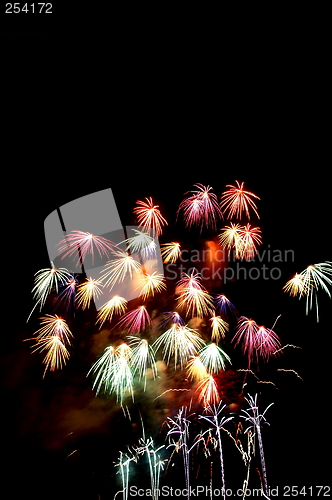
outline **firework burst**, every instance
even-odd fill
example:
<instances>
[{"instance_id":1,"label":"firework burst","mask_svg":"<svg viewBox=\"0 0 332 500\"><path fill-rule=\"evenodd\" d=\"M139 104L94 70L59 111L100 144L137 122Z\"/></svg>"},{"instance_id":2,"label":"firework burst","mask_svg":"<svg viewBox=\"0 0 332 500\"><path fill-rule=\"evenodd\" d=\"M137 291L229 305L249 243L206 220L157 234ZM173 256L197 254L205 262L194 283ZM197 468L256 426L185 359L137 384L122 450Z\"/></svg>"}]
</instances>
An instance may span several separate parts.
<instances>
[{"instance_id":1,"label":"firework burst","mask_svg":"<svg viewBox=\"0 0 332 500\"><path fill-rule=\"evenodd\" d=\"M296 273L294 277L287 282L283 288L283 290L287 293L292 296L301 295L299 296L306 295L307 295L309 291L308 285L306 284L306 280L304 275L298 274Z\"/></svg>"},{"instance_id":2,"label":"firework burst","mask_svg":"<svg viewBox=\"0 0 332 500\"><path fill-rule=\"evenodd\" d=\"M327 261L319 264L309 265L305 270L300 273L301 276L303 276L304 288L309 291L306 295L306 313L308 314L315 304L316 310L316 318L319 322L318 305L318 298L317 294L319 289L323 290L331 299L331 293L328 287L332 287L332 281L329 276L332 276L332 266L331 262Z\"/></svg>"},{"instance_id":3,"label":"firework burst","mask_svg":"<svg viewBox=\"0 0 332 500\"><path fill-rule=\"evenodd\" d=\"M184 311L186 317L190 316L202 318L211 315L213 308L213 301L211 297L207 291L197 288L191 287L188 289L183 291L176 299L178 302L177 306L180 310Z\"/></svg>"},{"instance_id":4,"label":"firework burst","mask_svg":"<svg viewBox=\"0 0 332 500\"><path fill-rule=\"evenodd\" d=\"M280 352L281 342L277 334L271 329L262 326L258 326L255 321L242 316L239 318L235 334L232 340L235 344L235 346L241 343L242 352L247 355L248 361L248 369L254 363L258 364L259 357L265 362L269 360L270 356L276 353L276 351Z\"/></svg>"},{"instance_id":5,"label":"firework burst","mask_svg":"<svg viewBox=\"0 0 332 500\"><path fill-rule=\"evenodd\" d=\"M144 305L142 305L137 308L125 314L120 318L119 322L115 325L114 330L121 329L127 330L130 334L138 333L142 331L151 323L151 319L149 314Z\"/></svg>"},{"instance_id":6,"label":"firework burst","mask_svg":"<svg viewBox=\"0 0 332 500\"><path fill-rule=\"evenodd\" d=\"M141 264L126 252L121 250L117 250L112 252L115 258L112 260L107 262L101 272L101 280L104 284L104 286L108 286L111 290L116 283L120 283L124 281L129 275L131 279L134 273L138 274L141 270Z\"/></svg>"},{"instance_id":7,"label":"firework burst","mask_svg":"<svg viewBox=\"0 0 332 500\"><path fill-rule=\"evenodd\" d=\"M87 375L88 377L91 373L96 375L95 376L93 384L93 389L95 390L97 395L103 387L107 393L112 393L112 385L114 365L116 357L115 350L113 346L107 346L104 350L104 352L100 358L93 364Z\"/></svg>"},{"instance_id":8,"label":"firework burst","mask_svg":"<svg viewBox=\"0 0 332 500\"><path fill-rule=\"evenodd\" d=\"M76 305L83 310L90 308L91 301L96 300L103 292L101 288L103 287L102 282L99 280L88 278L83 283L78 286L76 297Z\"/></svg>"},{"instance_id":9,"label":"firework burst","mask_svg":"<svg viewBox=\"0 0 332 500\"><path fill-rule=\"evenodd\" d=\"M45 364L45 370L43 375L43 379L45 377L47 370L53 371L61 369L66 363L69 358L69 353L67 348L64 343L59 336L55 335L50 336L41 338L37 341L35 348L32 352L41 351L39 352L47 351L46 355L43 360L43 364Z\"/></svg>"},{"instance_id":10,"label":"firework burst","mask_svg":"<svg viewBox=\"0 0 332 500\"><path fill-rule=\"evenodd\" d=\"M76 257L78 263L81 259L84 263L87 255L91 255L92 263L94 263L94 259L95 251L97 251L100 257L104 256L109 257L111 251L114 247L114 243L107 239L101 236L97 236L90 233L74 230L67 234L63 240L58 243L58 251L62 259L66 257Z\"/></svg>"},{"instance_id":11,"label":"firework burst","mask_svg":"<svg viewBox=\"0 0 332 500\"><path fill-rule=\"evenodd\" d=\"M198 356L200 360L206 369L209 374L216 374L221 370L225 370L225 360L231 363L229 356L218 346L214 342L205 346L199 351Z\"/></svg>"},{"instance_id":12,"label":"firework burst","mask_svg":"<svg viewBox=\"0 0 332 500\"><path fill-rule=\"evenodd\" d=\"M217 294L214 298L217 312L228 318L231 315L238 315L237 311L235 307L227 297L223 294Z\"/></svg>"},{"instance_id":13,"label":"firework burst","mask_svg":"<svg viewBox=\"0 0 332 500\"><path fill-rule=\"evenodd\" d=\"M38 304L40 304L40 311L44 305L49 294L54 291L58 294L60 286L66 284L72 279L72 275L64 268L55 268L52 261L52 267L39 270L35 275L34 286L32 290L33 295L33 299L35 299L36 303L29 316L27 321L28 321L33 311Z\"/></svg>"},{"instance_id":14,"label":"firework burst","mask_svg":"<svg viewBox=\"0 0 332 500\"><path fill-rule=\"evenodd\" d=\"M158 209L159 205L154 205L151 197L149 198L145 198L146 202L142 201L137 201L136 203L139 207L134 208L134 212L137 216L138 221L138 225L142 227L143 231L148 231L152 228L157 237L162 234L162 226L166 224L167 226L167 222L161 214L160 210Z\"/></svg>"},{"instance_id":15,"label":"firework burst","mask_svg":"<svg viewBox=\"0 0 332 500\"><path fill-rule=\"evenodd\" d=\"M219 235L219 240L220 244L230 251L233 248L235 253L235 258L250 261L254 257L257 252L257 245L262 244L261 235L261 230L257 227L252 227L249 223L245 226L231 223L231 226L226 226Z\"/></svg>"},{"instance_id":16,"label":"firework burst","mask_svg":"<svg viewBox=\"0 0 332 500\"><path fill-rule=\"evenodd\" d=\"M199 356L198 355L196 356L191 356L186 366L186 371L188 379L198 381L204 380L203 379L208 376L208 373L206 369Z\"/></svg>"},{"instance_id":17,"label":"firework burst","mask_svg":"<svg viewBox=\"0 0 332 500\"><path fill-rule=\"evenodd\" d=\"M197 387L196 392L198 392L198 402L202 403L205 407L216 404L220 401L220 397L215 380L211 374L206 375L199 383Z\"/></svg>"},{"instance_id":18,"label":"firework burst","mask_svg":"<svg viewBox=\"0 0 332 500\"><path fill-rule=\"evenodd\" d=\"M137 373L140 379L144 379L144 391L146 388L147 372L150 367L153 379L155 379L157 375L157 369L154 356L154 352L146 339L141 339L137 337L132 336L128 336L129 341L129 345L132 349L132 353L130 361L130 366L132 370L133 376Z\"/></svg>"},{"instance_id":19,"label":"firework burst","mask_svg":"<svg viewBox=\"0 0 332 500\"><path fill-rule=\"evenodd\" d=\"M65 320L56 315L48 315L48 314L40 319L41 328L34 333L35 337L27 340L35 340L35 344L33 352L40 351L40 352L47 351L42 363L45 364L44 379L47 370L54 371L62 368L66 363L69 358L69 353L67 347L71 345L71 338L73 336Z\"/></svg>"},{"instance_id":20,"label":"firework burst","mask_svg":"<svg viewBox=\"0 0 332 500\"><path fill-rule=\"evenodd\" d=\"M235 334L232 340L236 346L241 343L242 352L247 355L248 361L248 369L251 363L256 360L256 356L257 352L255 348L256 344L256 334L259 328L256 322L253 320L243 316L238 319Z\"/></svg>"},{"instance_id":21,"label":"firework burst","mask_svg":"<svg viewBox=\"0 0 332 500\"><path fill-rule=\"evenodd\" d=\"M219 339L225 337L225 333L227 332L229 328L229 324L219 316L216 316L214 313L211 319L210 317L211 327L212 327L211 340L217 343L221 340Z\"/></svg>"},{"instance_id":22,"label":"firework burst","mask_svg":"<svg viewBox=\"0 0 332 500\"><path fill-rule=\"evenodd\" d=\"M193 186L198 189L188 192L192 194L181 202L179 206L178 213L183 209L183 216L186 226L190 227L194 225L201 225L201 231L204 226L215 230L218 221L222 216L222 211L218 202L217 196L211 192L212 188L209 186L204 186L199 183Z\"/></svg>"},{"instance_id":23,"label":"firework burst","mask_svg":"<svg viewBox=\"0 0 332 500\"><path fill-rule=\"evenodd\" d=\"M235 249L235 258L240 258L243 244L242 243L241 231L245 228L239 224L233 224L231 221L230 226L225 226L218 237L220 244L227 249L230 254L231 249Z\"/></svg>"},{"instance_id":24,"label":"firework burst","mask_svg":"<svg viewBox=\"0 0 332 500\"><path fill-rule=\"evenodd\" d=\"M100 323L100 329L105 322L106 321L111 321L114 314L124 314L127 304L127 300L124 298L116 295L106 303L103 306L98 312L96 320L96 324Z\"/></svg>"},{"instance_id":25,"label":"firework burst","mask_svg":"<svg viewBox=\"0 0 332 500\"><path fill-rule=\"evenodd\" d=\"M252 198L261 199L256 195L243 189L244 182L240 183L236 181L237 186L229 185L225 186L231 188L224 192L221 197L221 207L228 211L228 218L232 219L234 217L240 219L244 210L249 220L250 220L250 216L249 209L252 209L258 218L260 218L257 211L257 207L255 203Z\"/></svg>"},{"instance_id":26,"label":"firework burst","mask_svg":"<svg viewBox=\"0 0 332 500\"><path fill-rule=\"evenodd\" d=\"M135 289L139 291L139 295L143 298L143 300L150 296L152 296L156 293L160 292L165 289L166 289L166 285L164 281L164 276L155 271L150 274L146 272L144 272L138 275L138 285Z\"/></svg>"},{"instance_id":27,"label":"firework burst","mask_svg":"<svg viewBox=\"0 0 332 500\"><path fill-rule=\"evenodd\" d=\"M155 353L163 346L163 359L166 360L169 365L171 357L174 357L174 364L175 368L179 365L182 369L190 357L196 353L204 344L204 342L198 332L186 326L183 326L175 322L171 327L158 337L152 346Z\"/></svg>"},{"instance_id":28,"label":"firework burst","mask_svg":"<svg viewBox=\"0 0 332 500\"><path fill-rule=\"evenodd\" d=\"M46 337L56 336L63 342L69 342L69 338L73 336L65 320L55 314L56 315L52 315L46 314L44 317L40 318L40 325L44 325L34 333L36 339L48 338Z\"/></svg>"},{"instance_id":29,"label":"firework burst","mask_svg":"<svg viewBox=\"0 0 332 500\"><path fill-rule=\"evenodd\" d=\"M180 244L176 242L170 242L172 243L162 244L161 247L161 254L163 258L163 262L166 264L167 263L175 263L179 256L180 256L181 252Z\"/></svg>"}]
</instances>

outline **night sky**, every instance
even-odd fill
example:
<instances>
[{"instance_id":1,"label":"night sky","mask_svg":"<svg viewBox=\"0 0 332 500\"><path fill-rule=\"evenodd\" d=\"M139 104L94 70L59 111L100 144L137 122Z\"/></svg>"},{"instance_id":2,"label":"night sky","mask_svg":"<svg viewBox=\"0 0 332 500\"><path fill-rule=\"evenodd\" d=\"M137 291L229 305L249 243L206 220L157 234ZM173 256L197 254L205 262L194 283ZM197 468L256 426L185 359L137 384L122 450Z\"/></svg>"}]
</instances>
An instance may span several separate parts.
<instances>
[{"instance_id":1,"label":"night sky","mask_svg":"<svg viewBox=\"0 0 332 500\"><path fill-rule=\"evenodd\" d=\"M244 280L225 285L240 314L254 318L257 322L271 327L277 316L282 314L275 329L284 344L295 344L303 349L288 349L280 359L271 361L272 367L260 375L264 379L269 375L279 389L267 385L261 388L264 403L275 402L268 415L271 426L265 429L268 478L271 485L306 484L327 484L325 449L328 432L326 417L329 403L328 340L331 302L321 293L321 322L316 323L314 314L305 315L305 304L284 294L281 288L294 273L302 270L309 264L329 260L330 252L326 236L328 215L326 209L327 184L316 174L299 173L290 177L284 170L266 167L263 174L248 166L244 175L233 162L227 165L222 159L211 162L208 156L204 160L204 169L196 157L194 172L191 164L173 163L170 158L140 160L142 167L128 170L125 159L117 166L113 160L100 179L94 179L91 170L85 171L86 178L70 182L59 178L59 171L55 172L58 181L46 174L34 175L34 190L11 188L23 211L13 219L14 244L8 248L8 267L13 263L8 304L12 314L9 329L3 332L2 368L4 435L7 476L12 486L13 498L18 498L22 492L32 493L37 498L60 498L83 499L112 498L110 489L108 498L108 476L117 446L125 445L127 432L120 439L118 430L123 428L123 418L107 398L95 398L86 378L86 372L100 346L89 340L89 332L82 326L82 338L75 338L75 350L68 364L61 372L49 373L42 379L43 369L40 356L31 354L28 342L22 342L38 328L38 313L34 313L27 325L26 320L34 304L30 294L34 272L49 265L43 232L43 221L52 210L75 198L108 187L112 188L123 224L134 223L132 211L136 200L152 195L169 224L159 241L168 242L172 234L192 240L195 232L184 229L181 221L175 222L175 213L184 193L197 182L210 185L219 197L226 184L244 180L248 188L260 196L258 206L263 237L263 249L294 250L295 262L280 262L281 280ZM303 381L291 373L275 373L278 367L297 370ZM88 345L90 353L83 354Z\"/></svg>"},{"instance_id":2,"label":"night sky","mask_svg":"<svg viewBox=\"0 0 332 500\"><path fill-rule=\"evenodd\" d=\"M257 202L263 239L262 249L294 250L295 262L280 262L281 276L278 280L238 280L220 289L230 296L239 313L269 327L281 313L275 329L284 344L293 344L302 348L287 350L259 373L262 380L273 380L276 386L252 384L260 392L264 407L274 401L266 416L271 426L263 430L268 479L270 486L299 485L315 486L328 484L327 457L329 432L331 300L320 293L320 322L316 323L315 314L305 315L305 303L281 292L285 282L308 265L331 260L329 229L331 224L328 138L322 119L324 102L322 94L304 106L305 92L290 82L279 87L278 91L255 96L240 86L233 89L234 98L226 93L216 101L212 90L200 104L194 105L194 93L170 80L170 91L148 99L159 104L148 110L139 89L124 81L125 100L116 93L109 97L103 68L94 66L100 86L84 100L80 91L87 69L83 63L78 73L74 44L66 61L70 77L63 67L56 76L54 68L60 64L57 57L34 59L38 63L32 67L29 53L23 50L15 60L15 73L24 84L24 92L33 88L37 100L20 97L18 108L13 105L7 124L7 156L2 200L4 289L3 316L6 320L2 333L1 361L3 488L7 487L13 500L29 497L42 500L110 500L114 494L113 461L117 459L120 448L140 437L139 426L129 426L111 398L95 397L86 373L107 341L106 337L96 338L87 318L78 315L74 348L67 366L59 372L43 374L42 357L31 352L29 341L25 342L38 327L38 314L34 313L27 325L26 320L34 304L31 293L35 272L50 265L44 238L44 220L50 212L73 199L111 187L124 226L135 223L132 213L136 201L152 196L169 224L160 238L161 243L178 238L195 244L195 233L175 221L176 211L186 192L196 183L210 185L219 198L226 185L238 180L262 199ZM151 415L144 405L139 409L146 418L147 429L153 433L164 417L162 413ZM237 474L225 457L230 485L236 484ZM122 110L114 118L110 109L114 103ZM278 372L278 368L293 369L300 375ZM223 101L230 104L231 112L224 116ZM11 90L18 89L17 80L13 78ZM155 80L165 74L160 67Z\"/></svg>"}]
</instances>

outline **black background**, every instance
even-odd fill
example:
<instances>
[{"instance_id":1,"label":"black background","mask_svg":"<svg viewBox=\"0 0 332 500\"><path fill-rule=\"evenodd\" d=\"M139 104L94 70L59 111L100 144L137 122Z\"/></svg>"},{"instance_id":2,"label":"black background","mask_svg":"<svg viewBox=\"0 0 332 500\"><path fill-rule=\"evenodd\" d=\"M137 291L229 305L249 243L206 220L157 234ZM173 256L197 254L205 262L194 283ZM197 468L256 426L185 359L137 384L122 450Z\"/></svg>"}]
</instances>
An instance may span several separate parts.
<instances>
[{"instance_id":1,"label":"black background","mask_svg":"<svg viewBox=\"0 0 332 500\"><path fill-rule=\"evenodd\" d=\"M299 52L295 41L287 61L279 55L275 42L264 52L240 50L235 63L228 50L222 50L217 60L207 57L207 51L173 63L169 50L143 50L141 54L133 46L123 54L110 43L106 46L95 39L92 48L87 41L90 36L68 35L63 39L50 33L41 40L23 37L14 43L7 41L5 107L3 142L5 151L2 162L2 250L3 260L2 397L4 478L14 499L30 494L36 498L97 499L101 491L107 491L107 466L104 457L114 444L100 431L84 432L83 441L62 442L57 431L61 390L69 390L67 377L42 381L42 369L23 340L33 332L26 319L33 305L31 294L34 273L49 264L43 233L43 220L57 207L80 196L111 186L124 225L131 222L131 212L136 200L152 195L171 221L185 191L197 182L211 185L219 196L226 184L242 180L262 198L259 204L264 242L278 249L295 249L295 262L283 266L282 281L265 283L265 289L245 283L236 298L241 313L271 323L282 312L278 331L284 343L293 343L303 348L288 355L289 367L297 369L303 379L279 379L282 393L267 392L277 403L269 412L271 425L266 434L266 452L270 485L315 485L328 483L326 456L330 431L328 414L330 397L329 346L331 302L322 297L321 321L318 325L313 317L305 317L303 304L284 296L281 290L284 282L309 264L331 260L330 239L330 150L326 124L325 67L307 45ZM81 450L73 461L67 457L79 444ZM233 62L226 72L220 69L226 59Z\"/></svg>"}]
</instances>

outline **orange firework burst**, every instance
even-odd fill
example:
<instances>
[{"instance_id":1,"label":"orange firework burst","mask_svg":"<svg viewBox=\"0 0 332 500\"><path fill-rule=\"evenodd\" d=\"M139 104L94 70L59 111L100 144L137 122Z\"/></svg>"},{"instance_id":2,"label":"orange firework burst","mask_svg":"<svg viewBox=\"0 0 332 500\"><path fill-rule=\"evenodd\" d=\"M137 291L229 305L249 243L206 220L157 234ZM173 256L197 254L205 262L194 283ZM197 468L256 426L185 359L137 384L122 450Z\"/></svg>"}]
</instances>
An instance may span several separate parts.
<instances>
[{"instance_id":1,"label":"orange firework burst","mask_svg":"<svg viewBox=\"0 0 332 500\"><path fill-rule=\"evenodd\" d=\"M243 190L244 182L240 183L236 180L237 187L232 185L225 185L231 189L224 192L221 197L221 208L224 208L229 211L228 216L230 219L234 217L240 219L244 210L249 220L250 218L249 208L253 209L257 217L259 218L257 207L252 198L261 199L251 192Z\"/></svg>"},{"instance_id":2,"label":"orange firework burst","mask_svg":"<svg viewBox=\"0 0 332 500\"><path fill-rule=\"evenodd\" d=\"M158 205L154 205L151 197L149 198L145 198L146 202L142 201L138 201L135 203L139 206L133 209L138 218L138 223L144 230L148 230L152 228L158 237L162 232L162 226L166 224L167 226L167 222L161 214Z\"/></svg>"}]
</instances>

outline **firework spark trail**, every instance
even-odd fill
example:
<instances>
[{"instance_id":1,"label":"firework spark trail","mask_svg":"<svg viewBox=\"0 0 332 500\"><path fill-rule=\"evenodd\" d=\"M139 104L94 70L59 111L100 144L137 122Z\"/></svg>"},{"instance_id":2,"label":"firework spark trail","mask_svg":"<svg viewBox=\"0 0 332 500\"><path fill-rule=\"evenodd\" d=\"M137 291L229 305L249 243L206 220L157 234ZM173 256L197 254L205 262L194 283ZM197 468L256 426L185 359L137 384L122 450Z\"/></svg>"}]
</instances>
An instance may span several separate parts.
<instances>
[{"instance_id":1,"label":"firework spark trail","mask_svg":"<svg viewBox=\"0 0 332 500\"><path fill-rule=\"evenodd\" d=\"M137 216L139 226L141 226L143 230L148 231L152 228L158 238L162 233L162 226L166 224L167 226L167 222L161 214L160 210L158 209L159 205L154 205L151 197L149 198L145 198L146 202L142 201L138 201L135 203L139 206L133 209L134 212Z\"/></svg>"},{"instance_id":2,"label":"firework spark trail","mask_svg":"<svg viewBox=\"0 0 332 500\"><path fill-rule=\"evenodd\" d=\"M210 317L211 327L212 325L211 341L218 343L220 339L225 337L225 333L227 332L229 328L229 324L219 316L215 316L215 314L214 313L211 319Z\"/></svg>"},{"instance_id":3,"label":"firework spark trail","mask_svg":"<svg viewBox=\"0 0 332 500\"><path fill-rule=\"evenodd\" d=\"M97 236L90 233L74 230L67 234L63 240L58 243L58 251L62 259L76 255L77 255L77 262L81 259L85 261L87 255L91 255L93 265L94 259L95 251L97 251L100 257L104 256L109 257L111 251L114 247L115 244L109 240L101 236Z\"/></svg>"},{"instance_id":4,"label":"firework spark trail","mask_svg":"<svg viewBox=\"0 0 332 500\"><path fill-rule=\"evenodd\" d=\"M178 323L174 323L170 328L160 335L152 345L152 347L155 353L163 346L163 358L169 365L171 357L174 357L174 364L175 370L179 364L181 369L182 369L187 362L190 356L194 355L204 344L204 341L201 337L198 332L186 326L179 325Z\"/></svg>"},{"instance_id":5,"label":"firework spark trail","mask_svg":"<svg viewBox=\"0 0 332 500\"><path fill-rule=\"evenodd\" d=\"M38 304L40 304L40 311L45 304L47 298L50 293L54 290L58 294L59 289L60 285L64 285L73 278L66 268L55 268L53 262L51 262L52 266L51 268L45 268L40 270L35 274L34 287L32 288L33 298L36 302L27 320L28 321L32 313Z\"/></svg>"},{"instance_id":6,"label":"firework spark trail","mask_svg":"<svg viewBox=\"0 0 332 500\"><path fill-rule=\"evenodd\" d=\"M225 186L231 188L222 193L220 205L222 209L228 210L228 218L232 219L234 217L240 219L243 211L245 212L250 221L250 216L249 209L251 208L259 219L259 215L257 211L257 207L255 203L252 199L253 198L260 200L258 196L250 192L243 189L244 182L240 183L236 180L237 187L232 185L227 185Z\"/></svg>"},{"instance_id":7,"label":"firework spark trail","mask_svg":"<svg viewBox=\"0 0 332 500\"><path fill-rule=\"evenodd\" d=\"M200 225L201 232L204 226L213 230L215 230L218 221L223 215L216 195L211 192L212 187L203 185L199 183L194 185L197 189L186 193L193 193L180 203L177 216L182 209L183 211L183 217L185 224L185 226L189 228L194 225Z\"/></svg>"},{"instance_id":8,"label":"firework spark trail","mask_svg":"<svg viewBox=\"0 0 332 500\"><path fill-rule=\"evenodd\" d=\"M225 370L225 358L230 364L231 361L228 355L218 346L214 343L206 345L199 351L198 356L204 366L209 374L216 374L221 370Z\"/></svg>"},{"instance_id":9,"label":"firework spark trail","mask_svg":"<svg viewBox=\"0 0 332 500\"><path fill-rule=\"evenodd\" d=\"M160 477L160 472L164 469L164 465L167 461L167 459L161 459L160 455L157 453L165 447L165 445L162 445L155 449L152 437L146 438L145 433L143 422L141 416L142 430L143 436L139 440L139 445L134 447L134 450L137 458L146 455L148 460L150 478L151 486L151 496L153 500L158 500L160 493L159 487Z\"/></svg>"},{"instance_id":10,"label":"firework spark trail","mask_svg":"<svg viewBox=\"0 0 332 500\"><path fill-rule=\"evenodd\" d=\"M146 389L147 373L148 368L151 368L152 375L155 380L157 373L157 369L154 356L154 352L146 339L141 339L137 337L132 336L128 336L129 341L129 345L132 349L132 353L129 365L132 371L134 377L137 372L140 379L144 379L144 392Z\"/></svg>"},{"instance_id":11,"label":"firework spark trail","mask_svg":"<svg viewBox=\"0 0 332 500\"><path fill-rule=\"evenodd\" d=\"M113 498L114 500L118 494L123 492L123 500L128 500L129 484L130 465L132 461L137 462L137 456L128 449L129 453L127 454L120 451L120 455L119 462L115 467L119 467L119 471L121 475L122 486L122 490L118 491Z\"/></svg>"},{"instance_id":12,"label":"firework spark trail","mask_svg":"<svg viewBox=\"0 0 332 500\"><path fill-rule=\"evenodd\" d=\"M153 402L160 398L169 392L191 392L191 389L181 388L171 388L173 389L168 389L163 392L160 394L155 398L154 398L149 406L152 406Z\"/></svg>"},{"instance_id":13,"label":"firework spark trail","mask_svg":"<svg viewBox=\"0 0 332 500\"><path fill-rule=\"evenodd\" d=\"M107 321L111 321L114 314L123 314L125 310L127 305L127 300L124 298L116 295L101 307L103 308L98 311L96 319L96 324L100 323L99 324L99 328L101 328L103 324Z\"/></svg>"},{"instance_id":14,"label":"firework spark trail","mask_svg":"<svg viewBox=\"0 0 332 500\"><path fill-rule=\"evenodd\" d=\"M189 440L189 428L190 422L189 417L193 415L187 415L187 408L182 406L178 411L174 418L168 417L167 416L167 420L170 424L170 429L167 434L167 437L172 438L176 435L178 435L178 439L170 443L167 447L167 449L170 447L174 447L176 451L182 451L183 462L184 468L185 482L187 491L187 500L190 500L190 472L189 474L190 466L189 461L190 455L190 451L199 443L195 440L191 447L189 447L188 438Z\"/></svg>"},{"instance_id":15,"label":"firework spark trail","mask_svg":"<svg viewBox=\"0 0 332 500\"><path fill-rule=\"evenodd\" d=\"M224 465L223 450L221 436L220 431L227 423L233 419L233 417L226 417L224 416L220 417L220 415L226 406L227 405L222 405L222 400L218 405L214 404L206 407L207 412L211 413L211 415L199 415L198 419L199 418L204 420L208 422L214 428L216 435L218 443L220 463L220 467L222 483L223 496L224 500L225 500L226 496L225 476L224 469ZM204 432L203 432L202 436L212 430L210 428Z\"/></svg>"},{"instance_id":16,"label":"firework spark trail","mask_svg":"<svg viewBox=\"0 0 332 500\"><path fill-rule=\"evenodd\" d=\"M277 371L287 372L291 372L295 374L297 377L303 381L303 379L295 370L291 369L277 369Z\"/></svg>"},{"instance_id":17,"label":"firework spark trail","mask_svg":"<svg viewBox=\"0 0 332 500\"><path fill-rule=\"evenodd\" d=\"M76 297L76 303L77 307L83 310L90 308L91 301L95 301L103 292L101 288L103 288L102 281L91 278L87 278L83 283L78 286Z\"/></svg>"},{"instance_id":18,"label":"firework spark trail","mask_svg":"<svg viewBox=\"0 0 332 500\"><path fill-rule=\"evenodd\" d=\"M288 347L290 347L298 349L302 349L302 347L291 344L287 344L285 345L276 351L271 354L274 355Z\"/></svg>"},{"instance_id":19,"label":"firework spark trail","mask_svg":"<svg viewBox=\"0 0 332 500\"><path fill-rule=\"evenodd\" d=\"M147 326L151 324L151 319L149 314L146 309L145 305L142 305L137 308L129 312L125 313L114 327L113 330L123 329L127 331L132 334L134 333L138 333L144 330Z\"/></svg>"},{"instance_id":20,"label":"firework spark trail","mask_svg":"<svg viewBox=\"0 0 332 500\"><path fill-rule=\"evenodd\" d=\"M269 425L264 416L266 412L273 404L272 403L266 408L262 414L260 414L257 404L257 393L254 399L250 394L246 399L249 404L250 408L246 411L247 410L240 410L245 414L241 417L246 421L251 423L252 425L246 429L246 433L249 429L253 428L255 429L258 439L259 448L262 471L263 483L263 490L264 494L268 495L268 485L267 480L265 459L262 439L261 430L261 422L262 420Z\"/></svg>"},{"instance_id":21,"label":"firework spark trail","mask_svg":"<svg viewBox=\"0 0 332 500\"><path fill-rule=\"evenodd\" d=\"M169 262L170 263L175 263L176 261L179 257L181 253L181 251L180 244L176 242L170 242L172 243L162 244L161 247L161 254L163 258L163 261L165 264Z\"/></svg>"},{"instance_id":22,"label":"firework spark trail","mask_svg":"<svg viewBox=\"0 0 332 500\"><path fill-rule=\"evenodd\" d=\"M130 276L131 279L134 273L140 273L142 268L141 264L130 255L128 253L121 250L117 250L112 252L112 254L115 258L104 265L102 270L100 279L104 284L104 286L108 286L111 290L116 283L121 283Z\"/></svg>"}]
</instances>

